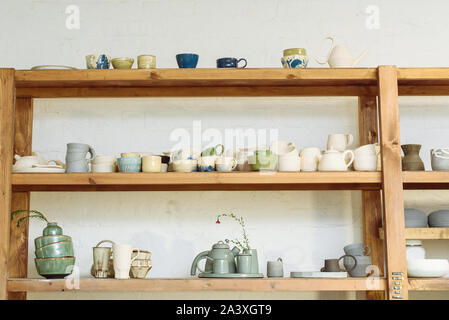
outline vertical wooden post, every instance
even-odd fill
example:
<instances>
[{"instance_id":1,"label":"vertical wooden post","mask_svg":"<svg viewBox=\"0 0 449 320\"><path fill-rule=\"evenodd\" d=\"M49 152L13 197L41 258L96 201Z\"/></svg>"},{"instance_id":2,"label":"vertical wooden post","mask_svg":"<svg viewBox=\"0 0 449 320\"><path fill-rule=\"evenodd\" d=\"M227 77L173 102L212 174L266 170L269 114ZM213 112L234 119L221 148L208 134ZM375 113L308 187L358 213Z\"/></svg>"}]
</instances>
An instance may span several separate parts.
<instances>
[{"instance_id":1,"label":"vertical wooden post","mask_svg":"<svg viewBox=\"0 0 449 320\"><path fill-rule=\"evenodd\" d=\"M15 92L15 69L0 69L0 300L7 299L8 264L9 248L10 217L11 199L11 175L13 155L14 114Z\"/></svg>"},{"instance_id":2,"label":"vertical wooden post","mask_svg":"<svg viewBox=\"0 0 449 320\"><path fill-rule=\"evenodd\" d=\"M368 245L371 249L372 264L379 268L379 276L383 276L384 272L384 255L383 242L379 236L378 231L382 224L381 196L379 191L362 191L363 230L364 239L364 243ZM377 96L359 96L358 102L359 128L360 145L378 143ZM385 299L385 292L377 291L368 291L365 297L369 300L381 300Z\"/></svg>"},{"instance_id":3,"label":"vertical wooden post","mask_svg":"<svg viewBox=\"0 0 449 320\"><path fill-rule=\"evenodd\" d=\"M388 291L388 298L393 300L400 299L408 299L408 286L406 269L405 230L401 159L399 114L398 101L398 93L397 70L395 66L379 66L378 71L380 130L382 169L382 184L384 215L385 241ZM401 287L396 293L393 287Z\"/></svg>"},{"instance_id":4,"label":"vertical wooden post","mask_svg":"<svg viewBox=\"0 0 449 320\"><path fill-rule=\"evenodd\" d=\"M10 232L10 243L8 267L10 278L27 278L28 254L28 219L21 223L21 227L17 227L16 221L11 221ZM33 102L32 98L17 98L15 108L14 146L14 154L18 154L22 156L32 155L32 137L33 115ZM11 211L30 208L30 192L13 192L12 196ZM26 292L12 292L8 294L8 299L13 300L26 300Z\"/></svg>"}]
</instances>

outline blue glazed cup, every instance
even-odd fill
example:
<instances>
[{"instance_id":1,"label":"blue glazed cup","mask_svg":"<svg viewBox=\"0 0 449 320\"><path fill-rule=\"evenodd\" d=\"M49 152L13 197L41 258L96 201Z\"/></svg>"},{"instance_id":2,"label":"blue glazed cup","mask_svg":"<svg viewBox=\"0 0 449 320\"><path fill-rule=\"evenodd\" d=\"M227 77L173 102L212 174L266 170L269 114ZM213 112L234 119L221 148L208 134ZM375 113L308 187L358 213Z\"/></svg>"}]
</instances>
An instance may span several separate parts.
<instances>
[{"instance_id":1,"label":"blue glazed cup","mask_svg":"<svg viewBox=\"0 0 449 320\"><path fill-rule=\"evenodd\" d=\"M180 54L176 55L176 58L179 68L196 68L198 62L199 56L199 55L191 53L182 53L184 54Z\"/></svg>"},{"instance_id":2,"label":"blue glazed cup","mask_svg":"<svg viewBox=\"0 0 449 320\"><path fill-rule=\"evenodd\" d=\"M117 159L117 162L119 169L120 172L141 172L141 158L139 157L122 157Z\"/></svg>"},{"instance_id":3,"label":"blue glazed cup","mask_svg":"<svg viewBox=\"0 0 449 320\"><path fill-rule=\"evenodd\" d=\"M111 62L111 58L105 54L101 54L97 55L93 54L92 55L88 55L86 56L86 60L87 68L90 69L109 69L110 67Z\"/></svg>"},{"instance_id":4,"label":"blue glazed cup","mask_svg":"<svg viewBox=\"0 0 449 320\"><path fill-rule=\"evenodd\" d=\"M217 59L217 68L245 68L247 65L247 60L243 58L239 59L233 58L219 58L221 59ZM240 67L238 65L242 60L244 63L244 65Z\"/></svg>"}]
</instances>

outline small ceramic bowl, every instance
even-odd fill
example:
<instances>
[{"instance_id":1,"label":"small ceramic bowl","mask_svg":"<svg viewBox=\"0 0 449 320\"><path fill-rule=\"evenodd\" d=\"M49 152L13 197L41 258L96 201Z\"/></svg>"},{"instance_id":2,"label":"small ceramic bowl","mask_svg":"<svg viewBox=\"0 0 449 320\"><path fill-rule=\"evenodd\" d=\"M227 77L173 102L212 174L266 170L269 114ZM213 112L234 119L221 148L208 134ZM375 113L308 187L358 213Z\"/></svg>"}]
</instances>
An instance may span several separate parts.
<instances>
[{"instance_id":1,"label":"small ceramic bowl","mask_svg":"<svg viewBox=\"0 0 449 320\"><path fill-rule=\"evenodd\" d=\"M141 172L141 158L139 157L127 157L123 158L117 158L117 162L119 169L120 172Z\"/></svg>"},{"instance_id":2,"label":"small ceramic bowl","mask_svg":"<svg viewBox=\"0 0 449 320\"><path fill-rule=\"evenodd\" d=\"M436 227L445 228L449 227L449 210L437 210L439 211L432 212L428 217L428 222L430 227Z\"/></svg>"},{"instance_id":3,"label":"small ceramic bowl","mask_svg":"<svg viewBox=\"0 0 449 320\"><path fill-rule=\"evenodd\" d=\"M68 275L72 273L75 262L75 257L63 257L59 258L36 258L35 261L36 268L38 273L46 278L50 279L63 278Z\"/></svg>"},{"instance_id":4,"label":"small ceramic bowl","mask_svg":"<svg viewBox=\"0 0 449 320\"><path fill-rule=\"evenodd\" d=\"M72 240L73 239L69 236L63 235L50 235L48 236L43 236L39 237L34 240L35 244L35 248L38 249L42 247L53 243L60 242L71 242Z\"/></svg>"},{"instance_id":5,"label":"small ceramic bowl","mask_svg":"<svg viewBox=\"0 0 449 320\"><path fill-rule=\"evenodd\" d=\"M449 263L447 259L407 259L407 273L409 277L442 277L446 275L449 271Z\"/></svg>"},{"instance_id":6,"label":"small ceramic bowl","mask_svg":"<svg viewBox=\"0 0 449 320\"><path fill-rule=\"evenodd\" d=\"M405 220L405 227L408 228L423 228L427 227L427 220L428 222L427 216L425 213L419 210L411 208L405 208L404 212Z\"/></svg>"},{"instance_id":7,"label":"small ceramic bowl","mask_svg":"<svg viewBox=\"0 0 449 320\"><path fill-rule=\"evenodd\" d=\"M73 245L71 241L65 241L61 242L57 242L46 245L39 248L35 250L36 257L39 258L50 258L65 257L74 256Z\"/></svg>"},{"instance_id":8,"label":"small ceramic bowl","mask_svg":"<svg viewBox=\"0 0 449 320\"><path fill-rule=\"evenodd\" d=\"M116 69L131 69L133 65L134 61L134 59L132 58L122 57L120 58L116 58L112 59L112 64L115 70Z\"/></svg>"},{"instance_id":9,"label":"small ceramic bowl","mask_svg":"<svg viewBox=\"0 0 449 320\"><path fill-rule=\"evenodd\" d=\"M196 160L177 160L173 161L173 167L174 171L179 172L195 172L197 171L197 167L198 161Z\"/></svg>"}]
</instances>

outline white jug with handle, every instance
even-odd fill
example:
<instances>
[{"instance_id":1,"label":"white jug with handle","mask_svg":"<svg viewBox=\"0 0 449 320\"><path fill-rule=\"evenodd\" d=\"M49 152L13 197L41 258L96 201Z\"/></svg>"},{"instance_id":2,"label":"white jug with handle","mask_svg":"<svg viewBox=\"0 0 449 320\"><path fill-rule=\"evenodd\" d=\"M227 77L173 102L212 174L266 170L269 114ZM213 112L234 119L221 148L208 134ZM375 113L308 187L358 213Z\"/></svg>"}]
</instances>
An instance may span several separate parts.
<instances>
[{"instance_id":1,"label":"white jug with handle","mask_svg":"<svg viewBox=\"0 0 449 320\"><path fill-rule=\"evenodd\" d=\"M352 55L347 47L343 45L334 45L335 41L333 37L326 37L323 41L327 40L331 40L331 47L325 61L319 61L318 59L314 59L320 64L324 64L328 63L331 68L348 68L355 67L359 62L368 52L366 49L356 60Z\"/></svg>"}]
</instances>

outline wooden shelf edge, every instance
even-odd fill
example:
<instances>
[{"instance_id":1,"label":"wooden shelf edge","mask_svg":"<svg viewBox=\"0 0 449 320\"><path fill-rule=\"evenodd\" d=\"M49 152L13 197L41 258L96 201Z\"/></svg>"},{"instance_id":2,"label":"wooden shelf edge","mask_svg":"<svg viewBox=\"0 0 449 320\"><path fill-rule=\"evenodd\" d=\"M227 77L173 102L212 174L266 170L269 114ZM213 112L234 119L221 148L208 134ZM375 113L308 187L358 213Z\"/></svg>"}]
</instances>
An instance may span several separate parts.
<instances>
[{"instance_id":1,"label":"wooden shelf edge","mask_svg":"<svg viewBox=\"0 0 449 320\"><path fill-rule=\"evenodd\" d=\"M409 288L409 290L418 291L449 291L449 278L408 278Z\"/></svg>"},{"instance_id":2,"label":"wooden shelf edge","mask_svg":"<svg viewBox=\"0 0 449 320\"><path fill-rule=\"evenodd\" d=\"M14 191L93 191L164 190L168 191L173 190L277 190L338 190L343 189L352 190L379 190L381 186L381 177L380 172L273 172L268 173L256 172L237 172L225 173L217 172L201 173L170 173L84 173L52 174L36 173L32 174L22 173L16 173L12 175L12 186Z\"/></svg>"},{"instance_id":3,"label":"wooden shelf edge","mask_svg":"<svg viewBox=\"0 0 449 320\"><path fill-rule=\"evenodd\" d=\"M65 279L52 280L42 279L8 279L8 291L12 292L35 291L80 291L175 291L197 291L201 290L222 291L384 291L386 287L386 279L362 278L334 279L307 279L285 278L267 279L269 278L255 279L222 279L188 278L166 279L161 278L155 279L130 279L126 280L85 278L80 280L78 289L73 289L73 282L67 288Z\"/></svg>"},{"instance_id":4,"label":"wooden shelf edge","mask_svg":"<svg viewBox=\"0 0 449 320\"><path fill-rule=\"evenodd\" d=\"M405 228L405 238L408 240L449 240L449 228L433 228L430 227L426 228ZM379 227L379 238L384 240L384 229Z\"/></svg>"}]
</instances>

